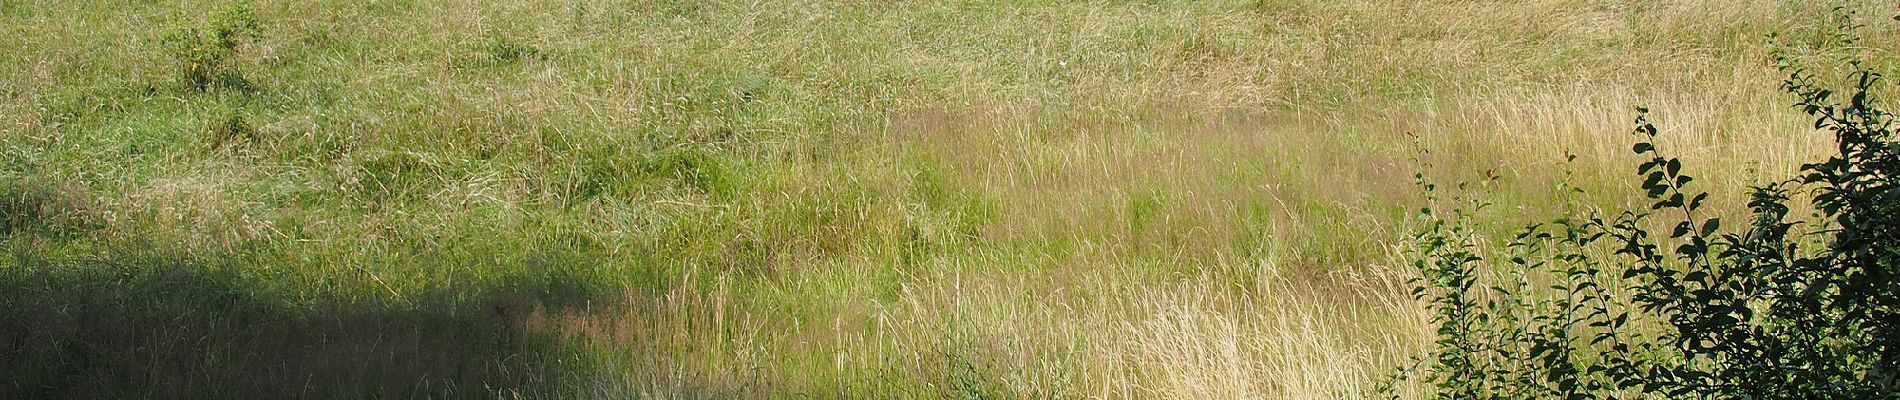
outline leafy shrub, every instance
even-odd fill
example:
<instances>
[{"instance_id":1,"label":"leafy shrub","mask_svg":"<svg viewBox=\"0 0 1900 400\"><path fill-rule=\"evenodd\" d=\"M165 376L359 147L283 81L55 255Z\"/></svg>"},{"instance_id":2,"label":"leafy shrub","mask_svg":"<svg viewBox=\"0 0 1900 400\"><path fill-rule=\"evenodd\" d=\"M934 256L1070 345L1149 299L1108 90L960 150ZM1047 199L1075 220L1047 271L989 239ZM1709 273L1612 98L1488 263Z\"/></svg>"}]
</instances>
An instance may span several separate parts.
<instances>
[{"instance_id":1,"label":"leafy shrub","mask_svg":"<svg viewBox=\"0 0 1900 400\"><path fill-rule=\"evenodd\" d=\"M1748 188L1753 218L1739 228L1727 228L1703 206L1708 194L1694 190L1681 162L1656 145L1657 129L1639 112L1633 151L1645 160L1638 167L1649 208L1610 215L1592 209L1524 228L1498 252L1470 227L1471 218L1489 205L1473 198L1458 199L1446 210L1422 209L1424 228L1415 237L1415 265L1422 273L1413 294L1434 309L1435 348L1419 375L1437 398L1474 399L1567 398L1858 399L1900 398L1900 143L1893 113L1879 107L1874 92L1882 76L1856 63L1846 97L1822 86L1815 74L1792 68L1784 57L1778 60L1789 76L1781 88L1800 99L1794 104L1837 140L1836 153L1822 161L1804 165L1798 178ZM1819 221L1790 220L1791 200L1805 196L1812 201ZM1442 202L1421 173L1418 180L1433 203Z\"/></svg>"},{"instance_id":2,"label":"leafy shrub","mask_svg":"<svg viewBox=\"0 0 1900 400\"><path fill-rule=\"evenodd\" d=\"M236 68L233 60L242 45L260 39L263 33L255 12L255 7L248 3L235 3L211 14L201 27L186 26L178 28L164 38L163 42L178 68L179 80L188 88L199 91L205 91L215 88L248 89L251 85Z\"/></svg>"}]
</instances>

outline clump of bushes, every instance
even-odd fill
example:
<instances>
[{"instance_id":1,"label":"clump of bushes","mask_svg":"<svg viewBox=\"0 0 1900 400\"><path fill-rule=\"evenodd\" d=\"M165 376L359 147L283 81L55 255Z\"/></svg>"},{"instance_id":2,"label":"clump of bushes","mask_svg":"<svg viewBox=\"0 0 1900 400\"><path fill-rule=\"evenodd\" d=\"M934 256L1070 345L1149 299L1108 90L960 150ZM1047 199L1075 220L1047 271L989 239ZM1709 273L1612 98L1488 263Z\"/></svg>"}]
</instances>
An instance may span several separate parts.
<instances>
[{"instance_id":1,"label":"clump of bushes","mask_svg":"<svg viewBox=\"0 0 1900 400\"><path fill-rule=\"evenodd\" d=\"M236 67L234 59L242 46L262 38L263 30L256 16L255 7L248 3L241 2L230 5L211 14L201 26L185 26L177 28L163 39L163 44L176 65L179 80L187 88L198 91L206 91L218 88L245 90L251 86Z\"/></svg>"},{"instance_id":2,"label":"clump of bushes","mask_svg":"<svg viewBox=\"0 0 1900 400\"><path fill-rule=\"evenodd\" d=\"M1855 62L1851 88L1842 94L1825 87L1813 73L1791 67L1785 58L1777 60L1788 76L1781 88L1800 99L1794 104L1838 141L1834 155L1802 167L1798 178L1748 187L1752 219L1728 226L1704 207L1708 194L1695 189L1682 163L1656 144L1658 130L1639 112L1632 151L1645 160L1638 165L1644 193L1652 202L1646 209L1613 213L1589 209L1527 227L1502 246L1490 246L1470 225L1473 215L1489 205L1470 197L1447 202L1456 206L1422 209L1425 226L1415 237L1414 265L1422 273L1412 292L1434 310L1435 348L1422 365L1403 371L1425 382L1433 398L1498 399L1704 398L1709 399L1900 399L1900 128L1875 95L1882 75ZM1816 217L1812 221L1789 217L1797 199L1811 201ZM1421 173L1420 183L1435 204L1442 201Z\"/></svg>"}]
</instances>

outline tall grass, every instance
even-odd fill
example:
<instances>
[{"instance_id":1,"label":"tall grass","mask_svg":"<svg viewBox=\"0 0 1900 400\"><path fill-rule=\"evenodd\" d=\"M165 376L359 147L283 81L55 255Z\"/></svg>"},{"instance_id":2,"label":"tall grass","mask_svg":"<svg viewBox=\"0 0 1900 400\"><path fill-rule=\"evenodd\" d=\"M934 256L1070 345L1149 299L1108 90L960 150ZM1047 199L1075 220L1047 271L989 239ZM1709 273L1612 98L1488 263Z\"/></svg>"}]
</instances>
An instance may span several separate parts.
<instances>
[{"instance_id":1,"label":"tall grass","mask_svg":"<svg viewBox=\"0 0 1900 400\"><path fill-rule=\"evenodd\" d=\"M499 325L491 336L548 342L435 355L451 365L493 365L423 378L390 371L384 380L325 379L319 367L285 369L334 394L497 397L559 386L597 397L1350 398L1428 343L1424 310L1402 291L1404 269L1391 265L1412 207L1410 134L1436 154L1434 175L1471 177L1495 169L1500 203L1531 204L1552 194L1564 153L1577 154L1578 186L1627 187L1624 132L1633 105L1649 105L1664 130L1706 134L1667 138L1716 185L1785 174L1827 144L1777 97L1764 38L1775 31L1811 58L1860 53L1891 69L1897 27L1873 23L1855 47L1833 42L1828 1L1513 2L1383 1L1036 2L1032 1L831 2L553 1L514 2L380 0L257 3L262 36L235 47L222 65L243 72L249 91L199 91L181 84L163 39L169 26L200 26L227 3L0 2L0 179L60 190L73 212L3 211L43 227L89 220L60 234L8 233L1 273L27 290L5 292L7 304L64 305L81 313L169 315L130 302L101 305L49 294L82 282L112 296L164 295L166 286L59 272L99 265L237 275L229 284L264 306L308 311L256 314L190 305L176 312L211 325L183 351L120 363L86 364L69 350L0 348L44 358L1 365L41 378L7 378L49 394L106 381L110 373L192 376L208 386L236 359L308 363L292 355L352 337L383 357L407 357L375 334L401 326L419 336ZM324 340L254 341L260 318L323 332ZM9 338L51 323L69 331L76 320L26 315L9 315ZM1504 218L1553 212L1529 206L1483 223L1501 236ZM383 315L378 323L302 323L359 314ZM157 389L139 397L193 397L224 392ZM1743 193L1714 193L1715 207L1739 211ZM1642 199L1604 196L1584 201L1624 205ZM147 352L135 341L112 351Z\"/></svg>"}]
</instances>

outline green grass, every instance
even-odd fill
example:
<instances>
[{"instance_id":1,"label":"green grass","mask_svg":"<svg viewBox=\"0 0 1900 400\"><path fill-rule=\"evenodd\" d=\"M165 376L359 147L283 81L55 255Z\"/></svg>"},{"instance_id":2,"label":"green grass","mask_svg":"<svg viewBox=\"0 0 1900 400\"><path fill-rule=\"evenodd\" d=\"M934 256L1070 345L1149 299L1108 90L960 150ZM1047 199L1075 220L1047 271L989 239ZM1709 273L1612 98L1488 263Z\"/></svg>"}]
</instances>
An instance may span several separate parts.
<instances>
[{"instance_id":1,"label":"green grass","mask_svg":"<svg viewBox=\"0 0 1900 400\"><path fill-rule=\"evenodd\" d=\"M1420 199L1411 186L1414 135L1437 176L1465 180L1495 169L1502 177L1489 191L1505 209L1489 226L1545 213L1565 153L1576 154L1577 185L1597 193L1629 193L1628 125L1636 105L1649 105L1675 151L1713 183L1784 176L1825 145L1774 89L1780 77L1767 62L1767 34L1776 33L1806 60L1862 56L1890 72L1900 28L1869 9L1859 45L1839 42L1825 1L1521 2L1350 1L1064 2L1010 1L852 2L542 1L501 4L469 1L269 2L255 5L261 36L238 43L220 66L238 85L194 85L163 38L207 23L226 2L0 1L0 119L0 220L6 223L0 290L0 388L34 397L753 397L1076 398L1351 397L1426 344L1421 309L1403 293L1404 266L1392 259ZM1639 199L1597 195L1584 202L1613 209ZM1714 202L1735 211L1743 193L1715 193Z\"/></svg>"}]
</instances>

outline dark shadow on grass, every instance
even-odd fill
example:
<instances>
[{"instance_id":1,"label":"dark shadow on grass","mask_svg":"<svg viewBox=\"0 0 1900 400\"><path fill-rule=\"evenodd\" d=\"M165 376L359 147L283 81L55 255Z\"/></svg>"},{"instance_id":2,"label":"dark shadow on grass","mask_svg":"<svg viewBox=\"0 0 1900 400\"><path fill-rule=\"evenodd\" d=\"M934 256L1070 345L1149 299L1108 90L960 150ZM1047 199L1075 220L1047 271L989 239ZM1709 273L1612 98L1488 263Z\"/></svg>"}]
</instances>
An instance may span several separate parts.
<instances>
[{"instance_id":1,"label":"dark shadow on grass","mask_svg":"<svg viewBox=\"0 0 1900 400\"><path fill-rule=\"evenodd\" d=\"M17 256L0 262L0 372L0 398L514 398L569 398L590 385L590 363L552 334L530 331L520 320L534 308L580 307L605 294L594 285L556 273L500 281L507 284L449 287L396 302L386 298L345 300L339 295L310 295L281 280L250 270L153 257L134 261L32 259Z\"/></svg>"}]
</instances>

